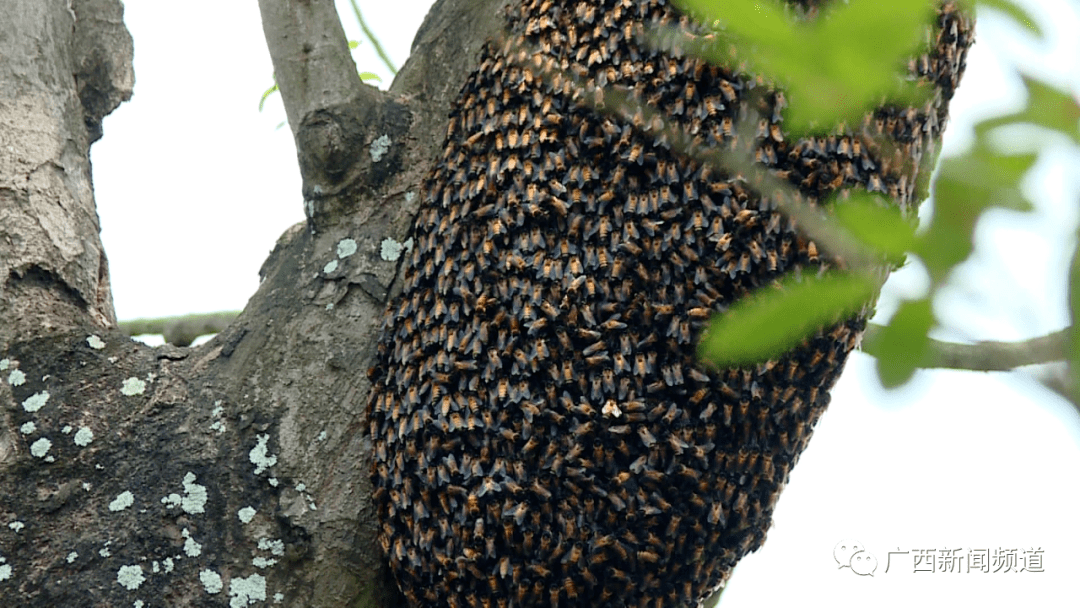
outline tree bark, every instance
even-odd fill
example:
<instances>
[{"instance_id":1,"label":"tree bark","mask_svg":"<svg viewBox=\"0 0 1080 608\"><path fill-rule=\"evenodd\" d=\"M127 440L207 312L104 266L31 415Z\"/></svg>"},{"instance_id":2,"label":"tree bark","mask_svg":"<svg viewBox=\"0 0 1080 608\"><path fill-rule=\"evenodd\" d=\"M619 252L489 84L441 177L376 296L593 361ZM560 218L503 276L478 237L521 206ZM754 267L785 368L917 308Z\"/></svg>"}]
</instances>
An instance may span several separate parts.
<instances>
[{"instance_id":1,"label":"tree bark","mask_svg":"<svg viewBox=\"0 0 1080 608\"><path fill-rule=\"evenodd\" d=\"M0 329L0 344L29 337L42 330L71 328L82 324L105 328L115 323L105 255L102 247L92 189L88 153L90 144L100 136L100 119L130 95L133 82L131 66L131 40L120 20L120 3L94 0L69 4L14 0L5 3L0 22L4 37L0 44L4 61L0 63L0 122L2 129L0 157L0 278L3 288L0 311L5 321Z\"/></svg>"},{"instance_id":2,"label":"tree bark","mask_svg":"<svg viewBox=\"0 0 1080 608\"><path fill-rule=\"evenodd\" d=\"M132 47L118 0L6 0L0 21L0 319L0 524L0 596L23 606L221 606L264 600L294 607L395 606L402 602L375 541L377 524L370 498L371 447L362 411L370 388L366 375L384 306L395 288L401 246L419 202L420 190L445 137L445 118L483 43L500 32L502 0L438 0L417 35L410 58L387 93L360 83L331 0L260 0L266 37L298 151L307 221L285 232L261 269L261 286L232 326L199 348L145 347L117 331L91 185L89 147L101 134L101 119L132 93Z\"/></svg>"},{"instance_id":3,"label":"tree bark","mask_svg":"<svg viewBox=\"0 0 1080 608\"><path fill-rule=\"evenodd\" d=\"M416 37L414 55L388 93L360 83L331 1L262 3L267 39L297 145L309 222L286 231L262 269L262 286L232 327L198 349L144 347L117 331L91 186L88 146L101 136L101 118L132 94L131 42L116 0L23 2L1 11L0 174L0 269L3 273L0 337L0 513L0 595L24 606L84 605L211 606L264 598L291 606L390 606L399 601L374 540L376 525L369 499L370 448L361 421L374 335L398 266L382 257L383 239L403 239L416 205L416 194L444 135L444 118L484 39L497 33L499 2L439 2Z\"/></svg>"}]
</instances>

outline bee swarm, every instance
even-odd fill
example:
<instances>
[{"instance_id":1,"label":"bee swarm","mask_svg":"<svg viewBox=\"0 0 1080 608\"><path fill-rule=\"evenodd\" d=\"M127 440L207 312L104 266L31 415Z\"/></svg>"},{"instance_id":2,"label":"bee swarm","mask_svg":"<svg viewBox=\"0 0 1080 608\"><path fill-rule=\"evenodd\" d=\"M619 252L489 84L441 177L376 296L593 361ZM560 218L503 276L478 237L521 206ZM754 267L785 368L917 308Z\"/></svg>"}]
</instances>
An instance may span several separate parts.
<instances>
[{"instance_id":1,"label":"bee swarm","mask_svg":"<svg viewBox=\"0 0 1080 608\"><path fill-rule=\"evenodd\" d=\"M811 276L833 261L776 209L776 196L763 199L749 183L678 154L656 133L598 109L593 90L623 91L699 144L745 152L794 186L803 202L818 202L837 191L858 188L880 191L905 208L917 199L923 153L930 159L971 41L972 21L948 1L939 8L926 53L908 66L935 93L924 108L879 108L854 128L788 142L782 128L783 95L755 77L650 46L644 38L659 25L700 30L663 0L584 2L526 0L508 10L508 39L487 45L452 114L443 156L426 182L401 293L388 308L379 345L369 409L381 542L401 589L414 606L484 607L531 606L692 606L723 584L738 560L762 545L777 500L865 323L862 316L823 330L794 351L760 366L715 371L696 362L695 345L711 314L793 270Z\"/></svg>"}]
</instances>

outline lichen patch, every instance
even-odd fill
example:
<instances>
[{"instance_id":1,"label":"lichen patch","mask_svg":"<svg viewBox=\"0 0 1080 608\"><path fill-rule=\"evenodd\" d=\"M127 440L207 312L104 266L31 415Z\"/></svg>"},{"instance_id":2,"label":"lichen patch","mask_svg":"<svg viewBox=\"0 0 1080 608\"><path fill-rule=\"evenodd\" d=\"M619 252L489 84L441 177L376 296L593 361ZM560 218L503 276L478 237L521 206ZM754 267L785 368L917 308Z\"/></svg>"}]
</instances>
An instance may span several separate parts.
<instances>
[{"instance_id":1,"label":"lichen patch","mask_svg":"<svg viewBox=\"0 0 1080 608\"><path fill-rule=\"evenodd\" d=\"M115 499L108 505L109 510L115 512L122 511L130 506L134 503L134 495L129 491L125 491L115 497Z\"/></svg>"},{"instance_id":2,"label":"lichen patch","mask_svg":"<svg viewBox=\"0 0 1080 608\"><path fill-rule=\"evenodd\" d=\"M142 570L141 566L135 565L127 565L122 567L118 570L117 577L117 582L129 590L135 590L146 580Z\"/></svg>"},{"instance_id":3,"label":"lichen patch","mask_svg":"<svg viewBox=\"0 0 1080 608\"><path fill-rule=\"evenodd\" d=\"M121 389L121 393L127 396L141 395L145 392L146 382L136 377L131 377L124 380L123 385Z\"/></svg>"},{"instance_id":4,"label":"lichen patch","mask_svg":"<svg viewBox=\"0 0 1080 608\"><path fill-rule=\"evenodd\" d=\"M269 440L269 435L262 434L257 437L257 444L249 453L249 460L256 465L255 474L259 475L277 463L277 457L269 452L267 445Z\"/></svg>"},{"instance_id":5,"label":"lichen patch","mask_svg":"<svg viewBox=\"0 0 1080 608\"><path fill-rule=\"evenodd\" d=\"M392 141L389 136L384 134L372 142L369 148L369 151L373 162L376 163L382 159L390 148Z\"/></svg>"},{"instance_id":6,"label":"lichen patch","mask_svg":"<svg viewBox=\"0 0 1080 608\"><path fill-rule=\"evenodd\" d=\"M42 391L32 395L23 401L22 406L26 412L33 413L38 411L45 406L50 396L48 391Z\"/></svg>"}]
</instances>

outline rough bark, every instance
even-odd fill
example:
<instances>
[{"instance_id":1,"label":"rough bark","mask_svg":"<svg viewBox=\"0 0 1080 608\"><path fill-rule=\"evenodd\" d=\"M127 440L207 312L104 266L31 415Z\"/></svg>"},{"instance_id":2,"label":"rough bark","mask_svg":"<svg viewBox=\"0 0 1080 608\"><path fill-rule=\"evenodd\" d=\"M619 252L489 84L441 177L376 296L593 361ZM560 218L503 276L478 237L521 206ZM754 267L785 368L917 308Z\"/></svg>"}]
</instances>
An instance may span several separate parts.
<instances>
[{"instance_id":1,"label":"rough bark","mask_svg":"<svg viewBox=\"0 0 1080 608\"><path fill-rule=\"evenodd\" d=\"M88 158L89 145L100 135L100 119L132 94L131 39L122 24L120 3L98 0L72 3L11 0L0 13L0 57L0 181L0 315L5 321L0 328L0 343L26 338L42 330L68 328L80 325L107 327L115 322L105 255L101 245ZM77 18L91 12L94 18Z\"/></svg>"},{"instance_id":2,"label":"rough bark","mask_svg":"<svg viewBox=\"0 0 1080 608\"><path fill-rule=\"evenodd\" d=\"M117 0L74 2L22 2L0 12L4 62L0 63L0 233L0 314L0 400L0 539L0 595L22 606L86 605L213 606L261 598L291 606L392 606L396 601L374 541L374 512L369 504L369 450L360 420L374 331L398 265L381 257L382 239L406 232L418 187L444 134L443 119L483 40L496 32L498 2L440 2L416 38L413 58L389 93L359 83L332 1L263 3L267 39L299 152L310 222L287 230L263 267L263 285L233 327L199 349L147 348L117 332L91 187L88 146L101 135L101 118L132 94L131 44ZM387 136L386 154L371 144Z\"/></svg>"},{"instance_id":3,"label":"rough bark","mask_svg":"<svg viewBox=\"0 0 1080 608\"><path fill-rule=\"evenodd\" d=\"M445 117L484 40L499 32L501 0L439 0L415 39L412 57L387 93L360 83L331 0L261 0L266 37L298 150L308 221L285 232L262 268L262 284L236 322L210 342L197 348L144 347L117 331L91 186L88 146L101 136L101 119L132 93L131 45L118 0L5 0L0 15L0 348L0 524L0 597L23 606L221 606L262 599L296 607L392 606L401 603L375 541L375 513L370 501L370 450L362 410L369 388L366 376L379 320L399 268L392 255L415 213L420 187L445 136Z\"/></svg>"}]
</instances>

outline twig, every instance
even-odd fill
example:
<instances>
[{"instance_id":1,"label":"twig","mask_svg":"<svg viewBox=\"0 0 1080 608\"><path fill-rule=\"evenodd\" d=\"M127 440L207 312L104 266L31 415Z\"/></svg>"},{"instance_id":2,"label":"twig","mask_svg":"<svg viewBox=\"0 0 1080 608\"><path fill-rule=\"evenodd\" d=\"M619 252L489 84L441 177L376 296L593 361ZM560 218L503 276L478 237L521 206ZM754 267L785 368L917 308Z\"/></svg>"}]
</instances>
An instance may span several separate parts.
<instances>
[{"instance_id":1,"label":"twig","mask_svg":"<svg viewBox=\"0 0 1080 608\"><path fill-rule=\"evenodd\" d=\"M613 115L634 125L671 149L751 187L761 195L762 205L773 204L781 212L794 220L801 233L824 248L842 269L866 272L884 279L885 260L860 242L829 216L828 212L814 201L806 201L796 187L777 175L766 166L753 161L749 156L758 144L752 118L742 116L733 138L730 151L705 144L701 137L693 137L679 129L674 128L661 112L647 105L644 100L633 98L633 92L625 87L605 86L587 80L580 74L558 68L551 61L540 63L534 61L541 49L527 44L515 44L519 53L515 56L509 39L503 38L507 56L521 66L535 71L539 77L553 85L559 79L569 80L575 87L574 100L590 106L598 112ZM740 140L745 151L736 152Z\"/></svg>"},{"instance_id":2,"label":"twig","mask_svg":"<svg viewBox=\"0 0 1080 608\"><path fill-rule=\"evenodd\" d=\"M198 337L219 332L225 329L240 313L236 311L196 314L174 317L120 321L119 328L130 335L159 334L163 335L166 341L177 346L188 346Z\"/></svg>"},{"instance_id":3,"label":"twig","mask_svg":"<svg viewBox=\"0 0 1080 608\"><path fill-rule=\"evenodd\" d=\"M379 41L372 30L368 26L362 15L356 0L349 0L354 11L357 20L366 38L370 41L379 57L390 71L392 75L396 76L398 71L395 67Z\"/></svg>"},{"instance_id":4,"label":"twig","mask_svg":"<svg viewBox=\"0 0 1080 608\"><path fill-rule=\"evenodd\" d=\"M976 371L1009 371L1021 366L1041 364L1063 361L1067 358L1070 327L1046 335L1018 342L982 341L971 344L952 343L929 339L929 354L918 364L919 368L927 369L931 368ZM884 328L875 324L869 324L864 335L862 351L876 357L880 353L875 340Z\"/></svg>"}]
</instances>

